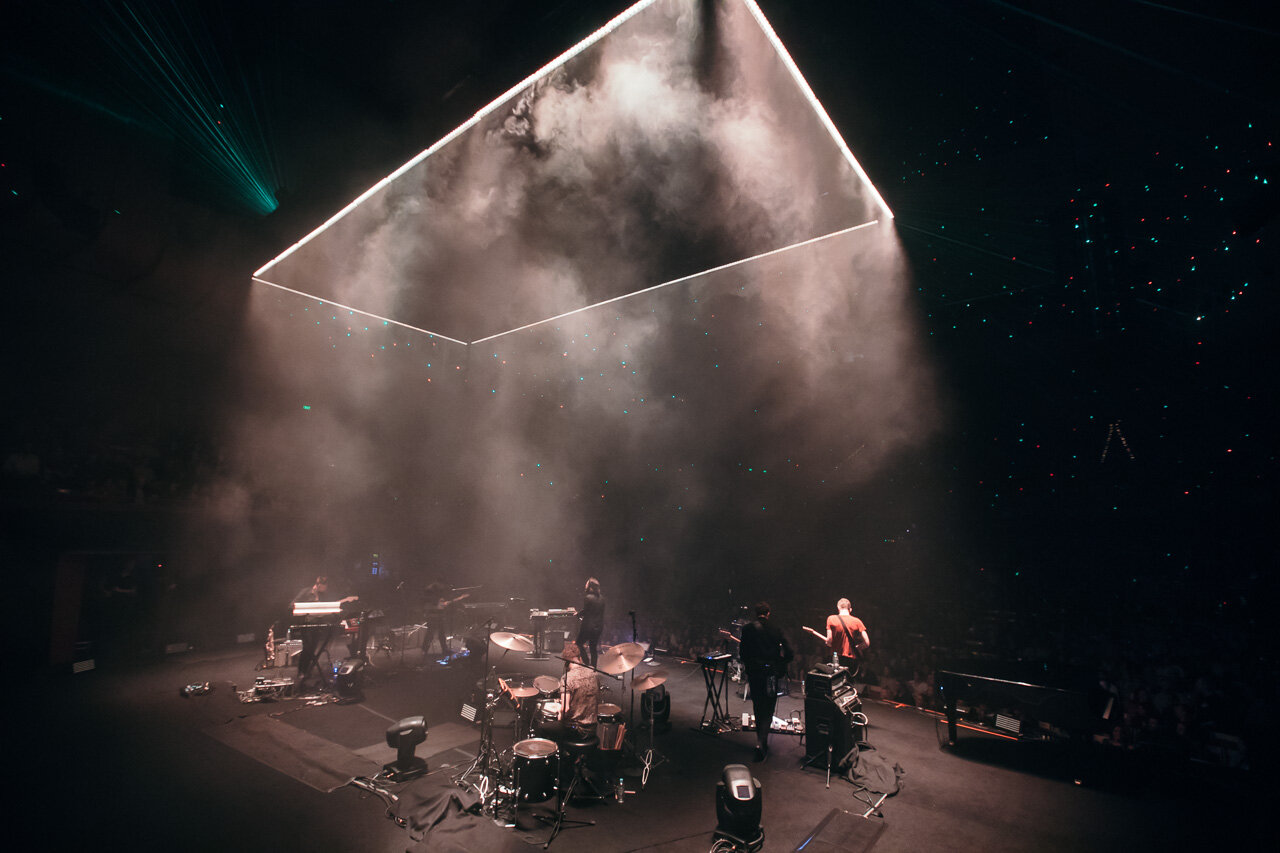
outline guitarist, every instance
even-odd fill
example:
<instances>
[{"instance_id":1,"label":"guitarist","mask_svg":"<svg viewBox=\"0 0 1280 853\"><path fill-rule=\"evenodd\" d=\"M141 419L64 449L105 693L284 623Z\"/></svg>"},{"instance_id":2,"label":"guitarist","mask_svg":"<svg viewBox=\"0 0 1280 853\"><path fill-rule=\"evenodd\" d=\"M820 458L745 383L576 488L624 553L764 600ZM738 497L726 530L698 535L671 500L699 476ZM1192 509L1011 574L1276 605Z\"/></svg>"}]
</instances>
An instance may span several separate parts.
<instances>
[{"instance_id":1,"label":"guitarist","mask_svg":"<svg viewBox=\"0 0 1280 853\"><path fill-rule=\"evenodd\" d=\"M423 641L422 650L424 654L428 654L434 639L438 638L443 655L447 656L452 653L448 637L448 630L454 604L470 596L470 592L451 598L455 589L438 582L433 582L426 587L425 594L428 630Z\"/></svg>"},{"instance_id":2,"label":"guitarist","mask_svg":"<svg viewBox=\"0 0 1280 853\"><path fill-rule=\"evenodd\" d=\"M870 644L867 628L861 619L852 615L852 605L849 599L841 598L837 603L838 613L827 617L825 634L806 626L805 630L821 640L836 654L841 665L849 669L852 674L856 674Z\"/></svg>"}]
</instances>

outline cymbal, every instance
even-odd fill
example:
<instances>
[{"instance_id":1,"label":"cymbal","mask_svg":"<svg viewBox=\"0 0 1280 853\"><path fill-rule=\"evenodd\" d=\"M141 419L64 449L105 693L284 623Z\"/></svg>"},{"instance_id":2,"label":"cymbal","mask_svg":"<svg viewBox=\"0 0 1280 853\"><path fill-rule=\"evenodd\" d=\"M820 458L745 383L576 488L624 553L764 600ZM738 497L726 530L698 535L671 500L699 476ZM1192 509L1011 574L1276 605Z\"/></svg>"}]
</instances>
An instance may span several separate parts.
<instances>
[{"instance_id":1,"label":"cymbal","mask_svg":"<svg viewBox=\"0 0 1280 853\"><path fill-rule=\"evenodd\" d=\"M663 684L668 678L667 674L661 670L657 670L634 679L632 683L633 688L643 692Z\"/></svg>"},{"instance_id":2,"label":"cymbal","mask_svg":"<svg viewBox=\"0 0 1280 853\"><path fill-rule=\"evenodd\" d=\"M531 639L523 635L507 632L494 632L491 636L492 641L496 644L509 650L521 652L529 652L534 650L534 645Z\"/></svg>"},{"instance_id":3,"label":"cymbal","mask_svg":"<svg viewBox=\"0 0 1280 853\"><path fill-rule=\"evenodd\" d=\"M534 680L534 685L540 692L551 693L556 692L559 688L559 680L551 676L537 676Z\"/></svg>"},{"instance_id":4,"label":"cymbal","mask_svg":"<svg viewBox=\"0 0 1280 853\"><path fill-rule=\"evenodd\" d=\"M644 659L645 651L643 647L637 643L623 643L614 646L605 651L600 653L597 667L600 671L614 675L619 675L629 671L635 667Z\"/></svg>"},{"instance_id":5,"label":"cymbal","mask_svg":"<svg viewBox=\"0 0 1280 853\"><path fill-rule=\"evenodd\" d=\"M538 695L539 691L537 687L533 686L517 686L508 688L508 691L513 698L520 699L526 698Z\"/></svg>"}]
</instances>

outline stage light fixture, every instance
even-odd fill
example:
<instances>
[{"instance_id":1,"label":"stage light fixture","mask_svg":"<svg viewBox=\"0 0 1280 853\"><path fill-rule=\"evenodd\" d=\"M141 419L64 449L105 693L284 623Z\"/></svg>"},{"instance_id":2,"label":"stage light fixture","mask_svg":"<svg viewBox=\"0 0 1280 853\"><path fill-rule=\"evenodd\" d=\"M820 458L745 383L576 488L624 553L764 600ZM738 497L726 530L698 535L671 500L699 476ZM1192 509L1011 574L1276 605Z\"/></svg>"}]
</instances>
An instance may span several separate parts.
<instances>
[{"instance_id":1,"label":"stage light fixture","mask_svg":"<svg viewBox=\"0 0 1280 853\"><path fill-rule=\"evenodd\" d=\"M717 784L716 798L717 828L714 834L715 839L731 842L735 848L754 852L762 849L764 841L764 831L761 825L763 796L760 783L745 765L732 764L724 767L721 780Z\"/></svg>"},{"instance_id":2,"label":"stage light fixture","mask_svg":"<svg viewBox=\"0 0 1280 853\"><path fill-rule=\"evenodd\" d=\"M665 732L671 729L670 717L671 707L670 695L666 691L663 684L642 693L641 707L643 718L651 721L655 732Z\"/></svg>"},{"instance_id":3,"label":"stage light fixture","mask_svg":"<svg viewBox=\"0 0 1280 853\"><path fill-rule=\"evenodd\" d=\"M334 666L334 687L339 703L347 704L357 702L363 698L360 673L364 665L364 661L357 657L349 657Z\"/></svg>"},{"instance_id":4,"label":"stage light fixture","mask_svg":"<svg viewBox=\"0 0 1280 853\"><path fill-rule=\"evenodd\" d=\"M397 750L397 760L383 766L384 776L391 782L401 782L410 780L427 772L427 763L413 753L417 744L424 742L427 736L427 726L424 717L420 715L403 718L387 728L385 734L387 745Z\"/></svg>"}]
</instances>

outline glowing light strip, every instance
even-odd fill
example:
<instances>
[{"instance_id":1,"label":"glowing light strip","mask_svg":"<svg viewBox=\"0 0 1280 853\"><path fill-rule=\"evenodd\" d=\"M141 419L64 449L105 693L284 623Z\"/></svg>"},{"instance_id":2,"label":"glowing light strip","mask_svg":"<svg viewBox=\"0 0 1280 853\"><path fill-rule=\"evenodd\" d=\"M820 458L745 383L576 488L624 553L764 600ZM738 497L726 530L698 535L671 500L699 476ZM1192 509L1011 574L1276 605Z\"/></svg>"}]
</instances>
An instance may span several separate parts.
<instances>
[{"instance_id":1,"label":"glowing light strip","mask_svg":"<svg viewBox=\"0 0 1280 853\"><path fill-rule=\"evenodd\" d=\"M887 219L893 219L894 215L850 150L823 107L814 94L793 60L754 0L742 0L774 47L782 61L826 128L839 149L870 191Z\"/></svg>"},{"instance_id":2,"label":"glowing light strip","mask_svg":"<svg viewBox=\"0 0 1280 853\"><path fill-rule=\"evenodd\" d=\"M647 293L701 276L707 275L807 245L860 230L877 224L879 220L872 221L813 238L784 247L772 250L658 284L563 313L473 341L472 345L480 344L507 335L522 331L612 303Z\"/></svg>"},{"instance_id":3,"label":"glowing light strip","mask_svg":"<svg viewBox=\"0 0 1280 853\"><path fill-rule=\"evenodd\" d=\"M573 47L487 105L466 122L371 187L316 229L301 239L275 258L253 273L255 278L263 274L329 228L355 208L406 172L474 126L486 116L537 80L565 63L607 35L629 19L652 4L655 0L642 0L623 12Z\"/></svg>"},{"instance_id":4,"label":"glowing light strip","mask_svg":"<svg viewBox=\"0 0 1280 853\"><path fill-rule=\"evenodd\" d=\"M311 294L290 288L261 278L256 275L251 280L309 299L315 299L324 305L329 305L404 328L464 346L467 346L466 342L451 338L445 335L365 311Z\"/></svg>"}]
</instances>

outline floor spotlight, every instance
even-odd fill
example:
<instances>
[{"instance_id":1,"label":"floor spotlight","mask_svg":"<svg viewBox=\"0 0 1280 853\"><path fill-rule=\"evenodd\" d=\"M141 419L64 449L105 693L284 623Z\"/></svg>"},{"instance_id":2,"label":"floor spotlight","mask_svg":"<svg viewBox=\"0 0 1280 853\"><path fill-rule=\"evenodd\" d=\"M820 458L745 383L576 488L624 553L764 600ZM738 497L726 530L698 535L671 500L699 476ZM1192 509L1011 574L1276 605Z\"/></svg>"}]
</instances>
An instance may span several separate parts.
<instances>
[{"instance_id":1,"label":"floor spotlight","mask_svg":"<svg viewBox=\"0 0 1280 853\"><path fill-rule=\"evenodd\" d=\"M746 766L739 764L733 764L723 767L722 778L717 784L716 798L717 828L713 838L729 840L738 848L753 852L763 848L764 832L761 826L762 808L762 790L759 780L754 778Z\"/></svg>"},{"instance_id":2,"label":"floor spotlight","mask_svg":"<svg viewBox=\"0 0 1280 853\"><path fill-rule=\"evenodd\" d=\"M659 685L646 691L642 695L641 706L643 718L652 721L655 732L663 732L670 731L671 727L670 719L671 703L670 695L666 691L664 685Z\"/></svg>"},{"instance_id":3,"label":"floor spotlight","mask_svg":"<svg viewBox=\"0 0 1280 853\"><path fill-rule=\"evenodd\" d=\"M357 657L351 657L345 659L334 667L334 688L339 703L346 704L362 701L363 696L361 682L362 678L361 674L364 664L363 660Z\"/></svg>"},{"instance_id":4,"label":"floor spotlight","mask_svg":"<svg viewBox=\"0 0 1280 853\"><path fill-rule=\"evenodd\" d=\"M405 717L387 728L385 734L387 745L397 750L397 758L395 762L384 765L383 769L385 776L389 781L398 783L410 780L427 772L427 763L413 753L416 745L425 741L427 734L427 726L423 716Z\"/></svg>"}]
</instances>

